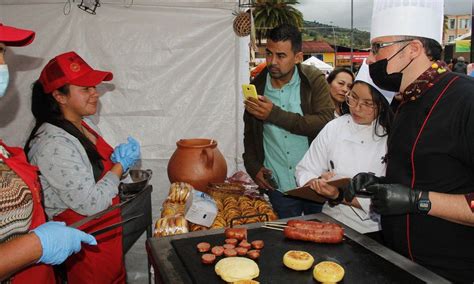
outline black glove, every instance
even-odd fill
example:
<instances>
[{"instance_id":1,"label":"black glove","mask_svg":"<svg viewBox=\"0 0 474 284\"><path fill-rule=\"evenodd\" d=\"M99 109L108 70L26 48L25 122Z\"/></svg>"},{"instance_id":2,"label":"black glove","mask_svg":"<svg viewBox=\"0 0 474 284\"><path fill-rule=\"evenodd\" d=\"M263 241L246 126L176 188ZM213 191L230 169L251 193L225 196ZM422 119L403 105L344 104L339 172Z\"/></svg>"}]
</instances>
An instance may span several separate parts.
<instances>
[{"instance_id":1,"label":"black glove","mask_svg":"<svg viewBox=\"0 0 474 284\"><path fill-rule=\"evenodd\" d=\"M420 213L417 204L420 198L421 190L416 189L412 189L406 186L399 184L375 184L367 187L366 190L372 194L371 201L371 206L374 211L382 215L399 215L409 213Z\"/></svg>"},{"instance_id":2,"label":"black glove","mask_svg":"<svg viewBox=\"0 0 474 284\"><path fill-rule=\"evenodd\" d=\"M373 173L369 173L371 172L366 173L362 172L364 173L359 173L353 177L349 186L343 188L344 195L344 199L348 202L351 202L357 193L359 194L364 193L366 188L371 185L383 183L384 179L384 177L378 177Z\"/></svg>"}]
</instances>

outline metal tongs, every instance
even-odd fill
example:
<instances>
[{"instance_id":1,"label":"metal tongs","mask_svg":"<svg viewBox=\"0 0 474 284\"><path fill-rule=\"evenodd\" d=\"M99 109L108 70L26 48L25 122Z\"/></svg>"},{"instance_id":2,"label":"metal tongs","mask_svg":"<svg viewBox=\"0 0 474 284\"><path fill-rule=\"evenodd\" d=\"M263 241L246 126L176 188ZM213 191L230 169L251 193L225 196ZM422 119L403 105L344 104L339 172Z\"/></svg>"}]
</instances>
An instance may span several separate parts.
<instances>
[{"instance_id":1,"label":"metal tongs","mask_svg":"<svg viewBox=\"0 0 474 284\"><path fill-rule=\"evenodd\" d=\"M122 207L131 201L135 199L135 196L120 203L111 206L106 209L99 212L90 216L84 218L68 226L74 228L78 228L83 225L91 221L99 218L112 211ZM115 228L119 227L128 222L139 217L143 216L143 214L141 214L129 218L120 222L106 226L107 227L105 227L89 233L95 236L106 232Z\"/></svg>"}]
</instances>

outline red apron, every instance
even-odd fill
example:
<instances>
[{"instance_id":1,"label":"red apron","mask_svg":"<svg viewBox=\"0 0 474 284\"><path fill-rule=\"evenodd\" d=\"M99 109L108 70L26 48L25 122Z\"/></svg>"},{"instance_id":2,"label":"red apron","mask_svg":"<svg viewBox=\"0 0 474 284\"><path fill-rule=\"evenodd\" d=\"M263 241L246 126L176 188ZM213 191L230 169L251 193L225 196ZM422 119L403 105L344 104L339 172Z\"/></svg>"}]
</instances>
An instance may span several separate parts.
<instances>
[{"instance_id":1,"label":"red apron","mask_svg":"<svg viewBox=\"0 0 474 284\"><path fill-rule=\"evenodd\" d=\"M123 259L122 240L122 228L119 227L96 237L98 245L94 246L83 245L83 249L78 253L70 257L66 261L68 284L82 284L86 283L91 284L95 283L99 284L112 283L125 283L126 279L125 267ZM101 174L101 179L114 165L110 159L113 149L105 140L87 125L83 122L83 126L97 138L96 145L96 149L102 158L104 168ZM87 232L96 230L121 221L121 213L119 208L95 220L88 222L79 228ZM86 217L68 208L60 214L54 217L54 220L63 221L69 225ZM112 201L113 205L120 203L119 196L115 196Z\"/></svg>"},{"instance_id":2,"label":"red apron","mask_svg":"<svg viewBox=\"0 0 474 284\"><path fill-rule=\"evenodd\" d=\"M37 173L38 168L28 163L23 149L16 147L9 147L0 140L0 145L4 147L9 153L11 157L7 158L0 154L0 159L14 171L25 183L29 188L32 194L33 204L32 221L29 229L31 230L46 222L46 217L41 202L41 189ZM56 283L53 267L45 264L37 264L28 267L17 273L11 278L13 284L26 283Z\"/></svg>"}]
</instances>

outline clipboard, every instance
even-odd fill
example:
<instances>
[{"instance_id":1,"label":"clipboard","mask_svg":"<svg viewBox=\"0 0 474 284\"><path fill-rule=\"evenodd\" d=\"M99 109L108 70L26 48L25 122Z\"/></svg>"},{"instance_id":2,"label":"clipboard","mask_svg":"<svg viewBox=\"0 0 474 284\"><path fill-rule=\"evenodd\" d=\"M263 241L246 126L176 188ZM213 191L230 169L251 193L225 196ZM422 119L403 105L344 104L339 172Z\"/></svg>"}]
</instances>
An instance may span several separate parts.
<instances>
[{"instance_id":1,"label":"clipboard","mask_svg":"<svg viewBox=\"0 0 474 284\"><path fill-rule=\"evenodd\" d=\"M285 194L291 196L313 201L320 203L324 203L325 202L329 199L319 194L313 190L308 186L302 186L285 192ZM339 188L340 187L348 186L351 182L351 178L345 177L337 177L336 179L332 179L328 181L326 181L327 183L328 184Z\"/></svg>"},{"instance_id":2,"label":"clipboard","mask_svg":"<svg viewBox=\"0 0 474 284\"><path fill-rule=\"evenodd\" d=\"M344 187L349 185L351 181L351 178L345 177L337 177L336 179L332 178L332 179L325 182L328 184L334 186L338 188Z\"/></svg>"},{"instance_id":3,"label":"clipboard","mask_svg":"<svg viewBox=\"0 0 474 284\"><path fill-rule=\"evenodd\" d=\"M299 187L285 192L285 195L290 195L288 196L300 198L313 201L320 203L324 203L328 200L327 198L317 193L308 186L302 186L304 187Z\"/></svg>"}]
</instances>

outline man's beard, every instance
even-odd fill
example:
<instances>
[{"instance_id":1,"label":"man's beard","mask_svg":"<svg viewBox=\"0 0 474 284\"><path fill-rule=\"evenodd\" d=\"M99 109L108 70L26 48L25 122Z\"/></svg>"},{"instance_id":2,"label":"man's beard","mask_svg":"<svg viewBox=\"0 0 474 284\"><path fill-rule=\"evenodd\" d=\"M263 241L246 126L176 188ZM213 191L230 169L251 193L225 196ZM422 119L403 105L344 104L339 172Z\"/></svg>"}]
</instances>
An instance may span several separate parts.
<instances>
[{"instance_id":1,"label":"man's beard","mask_svg":"<svg viewBox=\"0 0 474 284\"><path fill-rule=\"evenodd\" d=\"M282 73L280 69L278 68L276 68L273 70L277 69L278 71L274 73L273 74L271 68L272 70L271 64L268 68L269 73L271 78L274 79L279 79L283 78L287 76L293 72L293 69L286 73Z\"/></svg>"}]
</instances>

